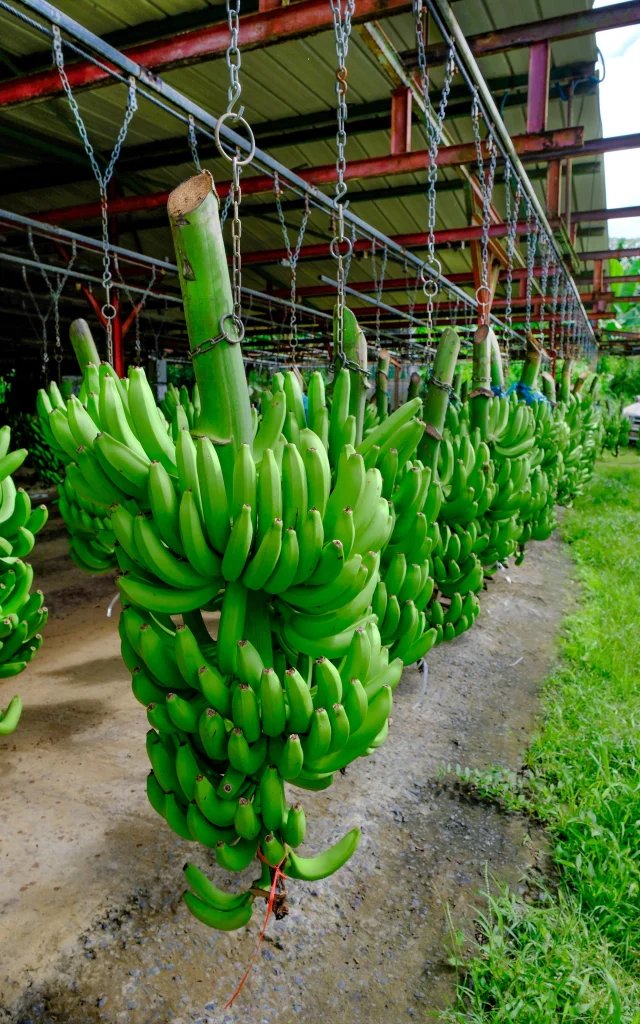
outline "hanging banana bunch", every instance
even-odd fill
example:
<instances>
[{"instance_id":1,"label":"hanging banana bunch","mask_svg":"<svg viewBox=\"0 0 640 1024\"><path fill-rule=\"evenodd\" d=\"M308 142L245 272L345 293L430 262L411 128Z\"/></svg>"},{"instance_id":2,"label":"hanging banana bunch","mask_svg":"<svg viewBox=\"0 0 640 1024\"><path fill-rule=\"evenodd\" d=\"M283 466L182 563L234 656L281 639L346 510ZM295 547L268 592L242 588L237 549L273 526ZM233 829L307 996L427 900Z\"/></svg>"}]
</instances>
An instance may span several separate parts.
<instances>
[{"instance_id":1,"label":"hanging banana bunch","mask_svg":"<svg viewBox=\"0 0 640 1024\"><path fill-rule=\"evenodd\" d=\"M169 205L197 386L193 397L172 391L159 411L143 369L132 367L126 382L86 359L81 394L60 407L50 390L49 427L66 459L65 501L71 509L71 491L79 509L73 523L95 528L88 554L109 541L120 571L117 581L123 600L120 630L123 659L131 672L134 696L148 708L149 800L177 834L213 849L220 867L241 871L258 855L263 859L262 886L278 864L290 877L313 880L333 873L354 853L360 835L356 829L318 858L304 858L295 852L306 834L302 804L288 801L284 783L311 790L329 788L335 774L358 757L371 753L386 739L393 692L405 664L420 658L437 639L422 610L431 596L425 505L431 522L437 516L431 472L415 456L425 428L417 418L421 400L410 401L365 434L366 347L355 317L346 309L343 334L346 364L337 367L329 398L321 373L310 376L306 410L298 374L275 375L272 392L262 394L261 418L251 409L240 349L231 317L231 293L216 196L205 173L174 190ZM189 866L187 904L202 921L223 929L239 927L250 918L254 894L230 898ZM216 640L207 631L202 611L221 612ZM408 566L399 583L399 566L408 554L421 560ZM382 579L392 577L390 595Z\"/></svg>"},{"instance_id":2,"label":"hanging banana bunch","mask_svg":"<svg viewBox=\"0 0 640 1024\"><path fill-rule=\"evenodd\" d=\"M478 539L477 522L479 511L488 499L491 482L484 469L485 452L479 447L476 451L474 443L479 444L479 437L471 438L466 409L450 399L460 341L455 331L445 328L440 339L427 389L424 412L426 426L420 454L433 477L426 511L428 537L431 543L430 556L431 594L425 611L427 623L436 631L436 642L452 640L471 626L479 611L479 602L476 596L482 585L482 568L475 550Z\"/></svg>"},{"instance_id":3,"label":"hanging banana bunch","mask_svg":"<svg viewBox=\"0 0 640 1024\"><path fill-rule=\"evenodd\" d=\"M100 364L99 356L88 325L84 320L76 320L71 324L70 337L84 378L78 397L72 395L66 402L56 383L51 381L47 390L41 389L38 393L36 404L41 430L51 450L64 468L64 476L57 489L59 510L69 532L69 547L72 560L83 570L92 574L101 574L115 569L114 537L109 518L109 506L118 492L91 454L87 455L87 444L93 445L93 440L100 429L99 395L101 378L109 375L124 392L126 387L108 364Z\"/></svg>"},{"instance_id":4,"label":"hanging banana bunch","mask_svg":"<svg viewBox=\"0 0 640 1024\"><path fill-rule=\"evenodd\" d=\"M32 509L30 498L24 489L16 488L12 475L21 466L28 454L27 448L10 451L11 432L8 426L0 428L0 679L11 678L21 673L42 645L41 630L46 623L48 614L41 590L30 593L33 581L33 569L24 559L33 549L36 535L46 523L49 513L45 504ZM12 733L18 725L22 709L20 697L14 696L3 713L0 708L0 736Z\"/></svg>"}]
</instances>

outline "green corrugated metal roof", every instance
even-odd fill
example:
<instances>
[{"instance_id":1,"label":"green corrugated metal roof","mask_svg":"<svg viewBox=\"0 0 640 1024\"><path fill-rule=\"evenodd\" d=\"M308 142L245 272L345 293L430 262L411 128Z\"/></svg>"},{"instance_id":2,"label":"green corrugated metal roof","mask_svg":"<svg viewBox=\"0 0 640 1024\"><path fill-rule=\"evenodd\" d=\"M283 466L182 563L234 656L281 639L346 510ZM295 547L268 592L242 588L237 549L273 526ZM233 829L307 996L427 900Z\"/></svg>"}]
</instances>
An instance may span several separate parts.
<instances>
[{"instance_id":1,"label":"green corrugated metal roof","mask_svg":"<svg viewBox=\"0 0 640 1024\"><path fill-rule=\"evenodd\" d=\"M333 108L336 60L332 33L326 33L244 54L242 65L243 100L248 120L259 123ZM99 0L61 0L61 8L97 34L208 6L191 0ZM358 214L389 234L427 230L427 203L424 195L392 198L396 186L426 182L426 172L349 184L350 193L387 186L390 198L357 204ZM169 189L193 171L184 126L142 98L130 128L126 146L162 140L185 133L184 164L136 172L132 183L139 192ZM590 0L524 0L496 5L484 0L463 0L455 5L456 16L468 34L548 17L590 7ZM36 132L62 145L79 149L79 139L65 99L53 99L1 112L0 123L29 134ZM107 149L112 145L123 117L126 89L118 84L78 94L78 103L95 148ZM224 60L216 59L194 66L175 69L164 76L169 83L215 114L226 109L227 74ZM2 197L0 205L24 214L96 200L99 194L93 181L48 187L46 161L41 162L42 187ZM349 103L354 104L388 97L392 86L386 73L366 46L359 31L354 28L349 51ZM243 229L244 250L282 247L282 237L271 196L250 200L265 216L246 218ZM335 159L335 145L331 138L276 149L279 161L295 169L329 163ZM134 249L140 243L147 254L163 258L173 253L168 228L147 229L145 216L138 218L136 237L122 220L120 242ZM42 49L43 38L1 12L0 31L6 51L18 57ZM581 210L606 206L601 159L596 173L573 177L573 206ZM469 222L464 190L438 194L437 227L457 227ZM486 78L527 73L527 50L523 49L479 60ZM596 58L595 42L591 37L552 43L554 66ZM349 137L347 160L388 154L389 130ZM598 95L575 97L572 123L584 125L586 139L601 135ZM413 19L408 15L386 19L381 25L398 51L415 48ZM333 274L331 259L299 264L298 284L315 284L319 273ZM32 154L1 145L0 172L33 163ZM470 268L469 250L442 250L443 269L452 273ZM313 211L306 241L329 240L330 224L326 214ZM549 129L566 125L567 104L554 92L549 107ZM525 108L506 107L503 117L512 135L526 131ZM458 118L445 123L453 141L472 141L470 118ZM370 261L359 258L352 265L352 280L371 278ZM228 166L221 159L203 161L218 179L228 179ZM246 268L246 283L262 289L266 278L253 268ZM288 285L289 270L269 265L267 276ZM413 148L425 148L424 131L413 126ZM292 237L300 220L300 212L289 215ZM386 302L403 302L403 294L386 293ZM578 239L577 249L594 247L592 239ZM502 188L496 187L496 205L503 210ZM432 73L436 86L442 82L442 68ZM537 192L544 203L544 182L536 182ZM401 276L401 269L390 265L388 275ZM456 171L447 168L443 177L456 178ZM330 299L317 301L320 307L330 307ZM604 230L597 247L606 245ZM127 179L123 192L132 191Z\"/></svg>"}]
</instances>

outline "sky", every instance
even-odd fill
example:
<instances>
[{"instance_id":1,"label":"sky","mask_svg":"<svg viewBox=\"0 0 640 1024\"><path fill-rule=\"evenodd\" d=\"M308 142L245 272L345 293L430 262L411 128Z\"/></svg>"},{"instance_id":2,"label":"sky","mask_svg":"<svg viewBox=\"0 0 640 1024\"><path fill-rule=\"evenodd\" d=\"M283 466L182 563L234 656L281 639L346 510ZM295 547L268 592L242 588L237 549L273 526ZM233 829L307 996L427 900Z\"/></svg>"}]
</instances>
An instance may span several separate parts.
<instances>
[{"instance_id":1,"label":"sky","mask_svg":"<svg viewBox=\"0 0 640 1024\"><path fill-rule=\"evenodd\" d=\"M596 42L602 53L606 70L605 80L600 87L600 105L604 137L640 132L640 25L597 33ZM604 159L607 201L607 207L640 206L640 149L607 154ZM640 239L640 217L609 221L609 236L613 238ZM594 8L606 7L620 0L594 0Z\"/></svg>"}]
</instances>

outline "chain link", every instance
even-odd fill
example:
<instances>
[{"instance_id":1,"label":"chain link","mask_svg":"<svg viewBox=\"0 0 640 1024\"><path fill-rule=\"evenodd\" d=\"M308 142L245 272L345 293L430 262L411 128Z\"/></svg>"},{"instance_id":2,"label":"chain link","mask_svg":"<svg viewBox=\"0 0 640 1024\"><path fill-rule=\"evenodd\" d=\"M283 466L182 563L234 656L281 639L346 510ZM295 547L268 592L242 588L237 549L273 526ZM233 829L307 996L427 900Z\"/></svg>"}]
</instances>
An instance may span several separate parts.
<instances>
[{"instance_id":1,"label":"chain link","mask_svg":"<svg viewBox=\"0 0 640 1024\"><path fill-rule=\"evenodd\" d=\"M336 279L337 283L336 310L336 354L340 360L344 358L344 326L345 290L353 249L353 241L344 235L344 209L346 202L347 185L345 180L346 162L345 152L347 139L346 135L348 74L346 65L352 24L352 19L355 9L355 0L345 0L344 14L342 10L342 0L329 0L333 17L334 37L337 61L336 80L335 88L337 99L337 129L336 136L337 156L336 163L337 179L335 191L335 217L331 219L335 225L333 237L330 244L330 253L337 263Z\"/></svg>"},{"instance_id":2,"label":"chain link","mask_svg":"<svg viewBox=\"0 0 640 1024\"><path fill-rule=\"evenodd\" d=\"M251 163L255 154L255 137L249 124L243 116L244 106L234 109L241 96L242 88L239 77L241 58L238 43L240 0L226 0L227 17L230 34L230 43L226 53L226 62L229 73L228 99L227 110L217 121L215 131L215 141L220 155L231 162L231 183L221 221L223 225L229 210L233 211L231 236L232 256L231 286L233 305L233 311L222 316L220 322L220 334L215 338L207 340L191 352L192 358L224 339L231 343L241 342L244 337L245 329L242 317L242 257L241 250L242 228L240 213L242 194L240 178L243 169ZM239 146L231 155L224 148L221 138L221 128L227 119L244 129L249 137L249 152L241 158ZM227 326L229 320L233 328Z\"/></svg>"},{"instance_id":3,"label":"chain link","mask_svg":"<svg viewBox=\"0 0 640 1024\"><path fill-rule=\"evenodd\" d=\"M540 236L541 264L541 300L539 316L539 325L540 329L539 338L540 345L544 348L544 329L546 305L546 298L551 257L551 246L547 235L543 232Z\"/></svg>"},{"instance_id":4,"label":"chain link","mask_svg":"<svg viewBox=\"0 0 640 1024\"><path fill-rule=\"evenodd\" d=\"M101 311L105 324L107 339L107 355L109 363L113 363L113 341L112 322L118 312L111 301L110 287L112 279L109 240L108 207L107 189L111 179L132 119L137 109L136 81L132 75L128 80L127 103L124 118L109 160L104 170L101 170L68 79L65 68L61 34L58 26L53 24L52 31L54 61L80 136L100 192L102 239L104 249L102 284L104 289L105 301Z\"/></svg>"},{"instance_id":5,"label":"chain link","mask_svg":"<svg viewBox=\"0 0 640 1024\"><path fill-rule=\"evenodd\" d=\"M505 165L505 206L507 229L507 269L506 284L505 329L503 341L506 359L506 369L508 369L510 358L510 350L513 337L512 309L513 287L513 271L519 209L522 195L521 183L518 178L516 189L512 204L511 187L511 178L512 170L510 162L507 158Z\"/></svg>"},{"instance_id":6,"label":"chain link","mask_svg":"<svg viewBox=\"0 0 640 1024\"><path fill-rule=\"evenodd\" d=\"M478 168L478 176L482 200L482 227L480 247L481 257L480 277L481 281L476 293L482 325L488 323L491 298L491 290L489 284L489 232L491 221L491 206L498 152L498 148L490 131L487 137L486 146L489 157L489 168L485 175L483 148L480 132L480 106L477 90L474 90L472 103L471 116Z\"/></svg>"},{"instance_id":7,"label":"chain link","mask_svg":"<svg viewBox=\"0 0 640 1024\"><path fill-rule=\"evenodd\" d=\"M113 260L117 275L121 283L131 305L134 314L135 328L135 366L141 366L140 314L145 307L146 301L151 291L156 280L157 267L152 266L151 275L147 286L139 299L136 300L127 286L121 272L117 253L114 253Z\"/></svg>"},{"instance_id":8,"label":"chain link","mask_svg":"<svg viewBox=\"0 0 640 1024\"><path fill-rule=\"evenodd\" d=\"M557 312L560 278L561 269L559 263L555 263L553 269L552 302L550 332L550 341L549 346L552 356L555 361L556 352L555 343L556 339L557 317Z\"/></svg>"},{"instance_id":9,"label":"chain link","mask_svg":"<svg viewBox=\"0 0 640 1024\"><path fill-rule=\"evenodd\" d=\"M532 303L532 295L534 275L535 258L539 228L539 224L533 213L532 203L527 198L527 267L526 290L526 307L525 330L526 334L529 334L531 327Z\"/></svg>"},{"instance_id":10,"label":"chain link","mask_svg":"<svg viewBox=\"0 0 640 1024\"><path fill-rule=\"evenodd\" d=\"M559 353L561 358L565 358L566 346L565 348L566 338L567 301L568 299L568 286L566 278L563 283L562 297L561 301L560 322Z\"/></svg>"},{"instance_id":11,"label":"chain link","mask_svg":"<svg viewBox=\"0 0 640 1024\"><path fill-rule=\"evenodd\" d=\"M52 311L54 315L54 323L55 345L54 358L59 365L62 361L63 357L60 326L59 300L75 261L77 254L77 246L75 238L72 242L72 254L65 268L56 277L56 286L52 284L49 275L41 264L38 268L50 294L50 304L44 316L40 311L26 277L26 268L23 267L23 279L42 325L43 335L43 363L41 367L46 378L48 359L48 340L47 323ZM42 264L36 248L31 227L27 231L29 247L35 262Z\"/></svg>"},{"instance_id":12,"label":"chain link","mask_svg":"<svg viewBox=\"0 0 640 1024\"><path fill-rule=\"evenodd\" d=\"M202 169L198 153L196 133L195 120L192 114L188 114L188 141L192 156L192 159L198 173L202 173Z\"/></svg>"},{"instance_id":13,"label":"chain link","mask_svg":"<svg viewBox=\"0 0 640 1024\"><path fill-rule=\"evenodd\" d=\"M346 0L343 14L340 0L330 0L333 19L334 32L337 60L336 82L335 87L337 98L337 126L336 141L338 153L336 163L338 178L336 189L336 200L339 204L347 193L347 187L344 177L346 166L345 150L347 139L346 131L347 111L347 105L346 98L348 86L346 61L348 52L352 23L352 18L355 11L355 0Z\"/></svg>"},{"instance_id":14,"label":"chain link","mask_svg":"<svg viewBox=\"0 0 640 1024\"><path fill-rule=\"evenodd\" d=\"M409 289L409 266L406 251L403 254L403 263L405 283L405 289L407 293L409 313L413 316L417 299L417 292L420 282L420 277L419 273L416 275L411 292Z\"/></svg>"},{"instance_id":15,"label":"chain link","mask_svg":"<svg viewBox=\"0 0 640 1024\"><path fill-rule=\"evenodd\" d=\"M298 344L296 307L297 295L297 265L310 214L309 196L305 193L304 210L296 243L295 250L291 249L289 234L281 202L281 190L277 171L274 176L274 189L276 206L288 259L288 263L291 273L290 296L291 305L290 316L290 333L289 342L291 353L291 361L295 365L297 342Z\"/></svg>"},{"instance_id":16,"label":"chain link","mask_svg":"<svg viewBox=\"0 0 640 1024\"><path fill-rule=\"evenodd\" d=\"M577 349L578 327L578 305L574 296L572 296L571 309L571 334L569 352L570 355L575 355Z\"/></svg>"},{"instance_id":17,"label":"chain link","mask_svg":"<svg viewBox=\"0 0 640 1024\"><path fill-rule=\"evenodd\" d=\"M225 222L228 217L231 207L233 195L232 194L232 190L230 189L225 199L220 216L220 221L221 227L224 227Z\"/></svg>"},{"instance_id":18,"label":"chain link","mask_svg":"<svg viewBox=\"0 0 640 1024\"><path fill-rule=\"evenodd\" d=\"M376 335L376 345L378 349L380 348L381 328L381 314L380 303L382 300L383 288L388 259L388 253L387 246L384 245L382 253L379 277L377 272L376 255L375 256L376 244L375 239L373 239L371 248L372 270L374 280L375 296L377 304L375 325Z\"/></svg>"},{"instance_id":19,"label":"chain link","mask_svg":"<svg viewBox=\"0 0 640 1024\"><path fill-rule=\"evenodd\" d=\"M443 127L452 80L456 70L455 49L450 47L445 65L444 78L438 110L434 113L430 97L430 82L426 54L425 9L422 0L413 0L412 9L414 19L418 61L418 75L424 109L425 131L428 145L429 161L427 172L427 258L421 269L422 287L426 300L427 343L429 347L432 340L434 301L439 289L439 282L425 270L427 265L439 278L442 270L441 264L435 253L436 197L436 186L438 173L437 160L443 134Z\"/></svg>"},{"instance_id":20,"label":"chain link","mask_svg":"<svg viewBox=\"0 0 640 1024\"><path fill-rule=\"evenodd\" d=\"M226 8L228 24L230 35L230 43L225 55L226 62L229 72L229 84L227 92L228 103L227 108L227 113L237 113L237 117L243 117L244 107L240 106L239 110L234 110L236 103L240 100L242 89L239 77L239 73L242 61L238 43L240 4L240 0L227 0Z\"/></svg>"}]
</instances>

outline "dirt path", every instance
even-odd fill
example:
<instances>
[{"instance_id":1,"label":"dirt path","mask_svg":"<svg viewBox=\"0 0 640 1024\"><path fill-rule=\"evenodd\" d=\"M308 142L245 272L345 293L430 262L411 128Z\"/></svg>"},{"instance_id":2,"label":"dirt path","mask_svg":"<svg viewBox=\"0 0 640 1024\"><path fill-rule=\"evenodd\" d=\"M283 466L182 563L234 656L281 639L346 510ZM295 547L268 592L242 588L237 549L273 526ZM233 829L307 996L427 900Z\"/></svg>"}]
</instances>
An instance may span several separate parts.
<instances>
[{"instance_id":1,"label":"dirt path","mask_svg":"<svg viewBox=\"0 0 640 1024\"><path fill-rule=\"evenodd\" d=\"M193 919L181 902L181 865L189 858L207 867L208 855L170 833L146 803L145 711L133 700L117 649L116 621L104 615L114 589L111 580L85 578L66 560L64 538L53 523L38 550L39 582L54 612L43 650L18 685L26 708L19 732L1 742L0 879L0 1021L14 1024L95 1024L193 1024L362 1022L392 1024L444 1005L453 991L453 974L446 964L447 906L458 924L469 930L485 871L516 886L535 855L522 821L464 801L438 781L438 769L449 762L479 767L496 761L516 768L534 723L537 687L550 668L558 622L567 596L569 561L559 541L534 546L524 565L492 584L474 630L430 654L427 691L420 702L423 680L416 670L407 670L394 698L393 724L388 742L371 757L359 761L325 793L303 795L309 828L305 854L317 852L356 824L364 833L357 855L337 876L312 886L291 882L290 917L269 923L262 951L241 996L230 1011L222 1010L253 954L262 916L260 905L249 928L232 934L211 932ZM223 884L222 873L214 866L210 874Z\"/></svg>"}]
</instances>

